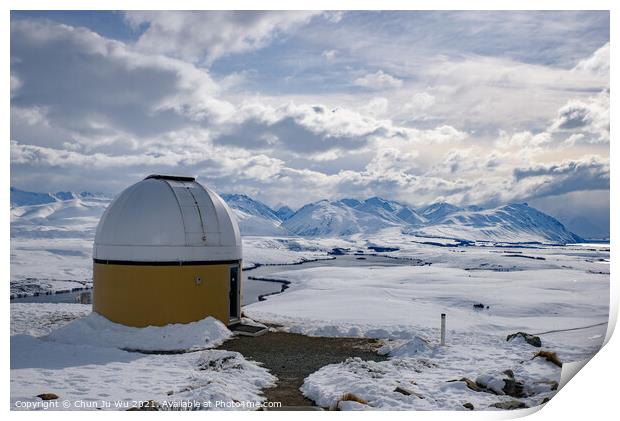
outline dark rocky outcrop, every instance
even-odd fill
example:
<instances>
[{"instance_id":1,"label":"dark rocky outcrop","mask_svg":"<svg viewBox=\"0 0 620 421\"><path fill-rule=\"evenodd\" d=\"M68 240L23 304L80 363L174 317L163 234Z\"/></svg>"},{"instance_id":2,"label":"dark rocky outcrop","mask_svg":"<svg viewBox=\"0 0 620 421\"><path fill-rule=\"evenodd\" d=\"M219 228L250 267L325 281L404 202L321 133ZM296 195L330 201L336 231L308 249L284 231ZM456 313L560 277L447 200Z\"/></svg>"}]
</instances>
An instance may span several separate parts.
<instances>
[{"instance_id":1,"label":"dark rocky outcrop","mask_svg":"<svg viewBox=\"0 0 620 421\"><path fill-rule=\"evenodd\" d=\"M59 398L59 396L53 393L43 393L36 396L45 401L50 400L54 400Z\"/></svg>"},{"instance_id":2,"label":"dark rocky outcrop","mask_svg":"<svg viewBox=\"0 0 620 421\"><path fill-rule=\"evenodd\" d=\"M502 373L503 377L499 375L492 377L497 378L501 378L503 385L500 392L496 387L490 387L489 376L481 376L476 379L476 384L481 391L500 395L505 394L514 397L521 398L527 396L524 390L524 382L515 379L514 374L512 370L506 370Z\"/></svg>"},{"instance_id":3,"label":"dark rocky outcrop","mask_svg":"<svg viewBox=\"0 0 620 421\"><path fill-rule=\"evenodd\" d=\"M521 409L528 408L530 407L523 402L512 400L513 401L498 402L490 406L492 407L507 410Z\"/></svg>"},{"instance_id":4,"label":"dark rocky outcrop","mask_svg":"<svg viewBox=\"0 0 620 421\"><path fill-rule=\"evenodd\" d=\"M512 334L508 335L506 339L507 341L511 341L516 338L520 337L524 339L526 343L536 347L541 347L542 343L540 337L526 333L527 332L519 332Z\"/></svg>"}]
</instances>

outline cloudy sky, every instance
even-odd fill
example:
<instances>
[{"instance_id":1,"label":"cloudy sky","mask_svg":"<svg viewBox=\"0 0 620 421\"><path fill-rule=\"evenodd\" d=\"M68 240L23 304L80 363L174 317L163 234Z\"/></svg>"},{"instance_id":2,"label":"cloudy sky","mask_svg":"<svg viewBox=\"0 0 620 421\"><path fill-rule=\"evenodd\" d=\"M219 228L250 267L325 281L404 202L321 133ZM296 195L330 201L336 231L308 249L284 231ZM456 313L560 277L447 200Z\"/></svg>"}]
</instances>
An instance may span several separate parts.
<instances>
[{"instance_id":1,"label":"cloudy sky","mask_svg":"<svg viewBox=\"0 0 620 421\"><path fill-rule=\"evenodd\" d=\"M152 172L192 175L221 192L246 193L273 206L288 204L293 207L324 198L381 196L419 206L437 201L488 206L523 200L556 216L583 236L605 234L609 227L609 14L605 12L329 12L11 12L11 185L34 191L85 190L114 194Z\"/></svg>"}]
</instances>

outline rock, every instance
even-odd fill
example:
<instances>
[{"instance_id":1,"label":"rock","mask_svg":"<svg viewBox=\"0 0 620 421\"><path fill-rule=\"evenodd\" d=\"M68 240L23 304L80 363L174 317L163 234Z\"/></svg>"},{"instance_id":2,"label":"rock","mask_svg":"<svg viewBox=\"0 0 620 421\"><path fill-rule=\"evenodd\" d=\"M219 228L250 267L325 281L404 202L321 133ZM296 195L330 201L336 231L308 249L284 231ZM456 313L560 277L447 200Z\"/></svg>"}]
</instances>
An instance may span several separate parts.
<instances>
[{"instance_id":1,"label":"rock","mask_svg":"<svg viewBox=\"0 0 620 421\"><path fill-rule=\"evenodd\" d=\"M336 255L334 256L344 255L348 252L351 251L349 250L351 249L335 247L337 248L334 248L330 251L328 251L328 255Z\"/></svg>"},{"instance_id":2,"label":"rock","mask_svg":"<svg viewBox=\"0 0 620 421\"><path fill-rule=\"evenodd\" d=\"M481 391L488 393L492 393L498 395L503 395L505 394L503 390L506 384L504 380L506 377L501 373L490 373L481 375L476 378L475 382Z\"/></svg>"},{"instance_id":3,"label":"rock","mask_svg":"<svg viewBox=\"0 0 620 421\"><path fill-rule=\"evenodd\" d=\"M541 347L542 343L540 337L529 334L525 332L516 332L518 333L508 335L506 339L507 341L511 341L516 338L522 338L526 341L525 342L533 346L537 347Z\"/></svg>"},{"instance_id":4,"label":"rock","mask_svg":"<svg viewBox=\"0 0 620 421\"><path fill-rule=\"evenodd\" d=\"M469 389L470 389L477 392L481 391L481 390L475 382L468 378L464 377L460 379L449 380L448 382L455 382L460 381L465 382L465 383Z\"/></svg>"},{"instance_id":5,"label":"rock","mask_svg":"<svg viewBox=\"0 0 620 421\"><path fill-rule=\"evenodd\" d=\"M550 401L550 398L548 397L546 397L542 400L540 405L543 405Z\"/></svg>"},{"instance_id":6,"label":"rock","mask_svg":"<svg viewBox=\"0 0 620 421\"><path fill-rule=\"evenodd\" d=\"M468 402L464 404L463 403L463 407L464 407L470 410L474 410L474 405L472 403Z\"/></svg>"},{"instance_id":7,"label":"rock","mask_svg":"<svg viewBox=\"0 0 620 421\"><path fill-rule=\"evenodd\" d=\"M407 396L411 395L411 392L406 389L401 388L403 387L397 386L395 390L394 388L394 392L402 393L403 395Z\"/></svg>"},{"instance_id":8,"label":"rock","mask_svg":"<svg viewBox=\"0 0 620 421\"><path fill-rule=\"evenodd\" d=\"M476 384L480 389L482 391L489 393L493 393L497 395L507 395L520 398L527 396L524 391L524 382L514 379L514 374L512 370L506 370L503 372L494 372L478 376L476 379Z\"/></svg>"},{"instance_id":9,"label":"rock","mask_svg":"<svg viewBox=\"0 0 620 421\"><path fill-rule=\"evenodd\" d=\"M38 397L45 401L50 400L54 400L59 398L59 396L53 393L43 393L36 396Z\"/></svg>"},{"instance_id":10,"label":"rock","mask_svg":"<svg viewBox=\"0 0 620 421\"><path fill-rule=\"evenodd\" d=\"M395 388L394 392L400 393L404 395L408 396L412 394L411 392L399 386Z\"/></svg>"},{"instance_id":11,"label":"rock","mask_svg":"<svg viewBox=\"0 0 620 421\"><path fill-rule=\"evenodd\" d=\"M562 363L557 356L558 355L554 352L541 350L532 357L532 359L539 357L543 357L543 358L561 368L562 367Z\"/></svg>"},{"instance_id":12,"label":"rock","mask_svg":"<svg viewBox=\"0 0 620 421\"><path fill-rule=\"evenodd\" d=\"M551 380L543 380L535 382L537 384L544 384L549 386L549 390L552 391L554 391L558 389L559 385L557 381Z\"/></svg>"},{"instance_id":13,"label":"rock","mask_svg":"<svg viewBox=\"0 0 620 421\"><path fill-rule=\"evenodd\" d=\"M526 397L526 394L524 392L524 385L522 381L517 381L513 378L504 378L504 384L503 390L505 394L514 397Z\"/></svg>"},{"instance_id":14,"label":"rock","mask_svg":"<svg viewBox=\"0 0 620 421\"><path fill-rule=\"evenodd\" d=\"M507 410L521 409L525 408L529 408L529 406L522 402L513 400L513 401L498 402L490 406L497 408Z\"/></svg>"},{"instance_id":15,"label":"rock","mask_svg":"<svg viewBox=\"0 0 620 421\"><path fill-rule=\"evenodd\" d=\"M411 390L406 389L399 386L395 388L394 392L400 393L406 396L408 396L412 395L420 399L424 399L425 398L421 395Z\"/></svg>"},{"instance_id":16,"label":"rock","mask_svg":"<svg viewBox=\"0 0 620 421\"><path fill-rule=\"evenodd\" d=\"M483 309L485 308L484 304L480 303L476 304L473 304L473 307L476 309Z\"/></svg>"},{"instance_id":17,"label":"rock","mask_svg":"<svg viewBox=\"0 0 620 421\"><path fill-rule=\"evenodd\" d=\"M351 401L352 402L356 402L363 405L367 405L368 403L366 400L352 393L348 392L344 394L330 406L329 410L332 411L336 410L336 411L340 410L340 403L343 402Z\"/></svg>"}]
</instances>

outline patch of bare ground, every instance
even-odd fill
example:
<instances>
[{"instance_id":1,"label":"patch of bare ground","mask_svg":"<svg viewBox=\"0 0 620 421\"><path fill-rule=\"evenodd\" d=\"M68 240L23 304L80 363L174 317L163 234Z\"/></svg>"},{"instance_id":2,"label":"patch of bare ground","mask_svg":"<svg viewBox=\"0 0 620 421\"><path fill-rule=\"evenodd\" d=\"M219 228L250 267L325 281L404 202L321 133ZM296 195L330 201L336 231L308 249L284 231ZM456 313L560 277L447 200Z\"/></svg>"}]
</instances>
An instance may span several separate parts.
<instances>
[{"instance_id":1,"label":"patch of bare ground","mask_svg":"<svg viewBox=\"0 0 620 421\"><path fill-rule=\"evenodd\" d=\"M314 402L304 397L299 389L307 376L326 365L345 361L348 357L358 357L364 360L384 361L386 357L378 354L377 350L381 344L377 340L365 338L347 338L313 337L297 334L278 332L269 332L261 336L255 337L239 336L222 344L219 348L239 352L247 358L261 363L275 375L278 379L276 387L263 390L269 402L281 402L282 406L313 406Z\"/></svg>"}]
</instances>

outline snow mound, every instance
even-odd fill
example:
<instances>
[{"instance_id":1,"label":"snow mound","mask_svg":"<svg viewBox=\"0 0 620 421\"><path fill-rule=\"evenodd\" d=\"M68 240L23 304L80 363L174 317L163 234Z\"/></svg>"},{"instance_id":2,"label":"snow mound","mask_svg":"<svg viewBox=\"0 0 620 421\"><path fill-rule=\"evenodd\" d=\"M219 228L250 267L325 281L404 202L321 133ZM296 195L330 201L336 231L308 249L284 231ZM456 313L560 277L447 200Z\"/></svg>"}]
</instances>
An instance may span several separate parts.
<instances>
[{"instance_id":1,"label":"snow mound","mask_svg":"<svg viewBox=\"0 0 620 421\"><path fill-rule=\"evenodd\" d=\"M488 373L479 376L475 379L476 384L493 392L498 395L504 395L505 380L506 374L502 373Z\"/></svg>"},{"instance_id":2,"label":"snow mound","mask_svg":"<svg viewBox=\"0 0 620 421\"><path fill-rule=\"evenodd\" d=\"M130 327L115 323L96 313L92 313L85 317L71 322L47 335L43 339L60 343L135 350L152 351L166 351L189 350L214 347L219 345L232 335L223 323L212 317L208 317L202 320L186 324L173 324L160 327L156 326L150 326L142 328Z\"/></svg>"},{"instance_id":3,"label":"snow mound","mask_svg":"<svg viewBox=\"0 0 620 421\"><path fill-rule=\"evenodd\" d=\"M415 336L412 340L402 343L402 342L394 344L388 343L381 347L378 352L384 355L388 355L392 357L412 357L431 354L435 348L430 345L428 341L422 338Z\"/></svg>"},{"instance_id":4,"label":"snow mound","mask_svg":"<svg viewBox=\"0 0 620 421\"><path fill-rule=\"evenodd\" d=\"M169 392L168 400L177 401L189 401L210 402L216 406L218 402L225 403L220 406L208 408L222 410L241 410L256 409L237 404L245 402L259 402L265 399L261 392L262 388L274 387L277 380L267 369L254 362L246 360L239 352L220 350L208 350L203 352L194 363L194 370L188 380L191 385Z\"/></svg>"},{"instance_id":5,"label":"snow mound","mask_svg":"<svg viewBox=\"0 0 620 421\"><path fill-rule=\"evenodd\" d=\"M409 390L417 389L411 380L414 374L423 368L423 363L413 359L398 359L379 362L362 360L358 358L349 358L345 362L326 366L308 376L300 389L305 396L313 400L321 407L333 407L346 394L352 394L366 401L368 405L347 403L343 406L338 404L339 409L381 409L385 410L404 409L414 410L419 409L431 409L432 395L425 399L421 399L414 394L406 395L394 390L399 386L405 387Z\"/></svg>"}]
</instances>

